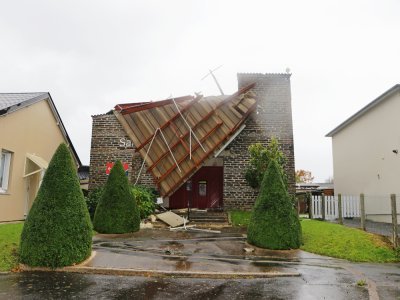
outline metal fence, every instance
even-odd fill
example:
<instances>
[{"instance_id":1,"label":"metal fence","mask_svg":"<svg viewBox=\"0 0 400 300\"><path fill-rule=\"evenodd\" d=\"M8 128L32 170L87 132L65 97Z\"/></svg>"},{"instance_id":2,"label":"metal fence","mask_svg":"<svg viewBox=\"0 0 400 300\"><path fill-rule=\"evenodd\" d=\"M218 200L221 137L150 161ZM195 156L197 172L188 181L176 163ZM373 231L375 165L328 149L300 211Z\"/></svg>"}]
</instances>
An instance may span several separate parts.
<instances>
[{"instance_id":1,"label":"metal fence","mask_svg":"<svg viewBox=\"0 0 400 300\"><path fill-rule=\"evenodd\" d=\"M400 204L400 195L391 194L386 196L378 195L368 195L360 194L359 196L351 195L343 195L339 194L335 196L327 196L323 195L317 196L312 196L310 200L310 218L334 221L348 226L357 227L375 233L388 236L392 241L395 247L399 246L399 237L400 227L398 223Z\"/></svg>"}]
</instances>

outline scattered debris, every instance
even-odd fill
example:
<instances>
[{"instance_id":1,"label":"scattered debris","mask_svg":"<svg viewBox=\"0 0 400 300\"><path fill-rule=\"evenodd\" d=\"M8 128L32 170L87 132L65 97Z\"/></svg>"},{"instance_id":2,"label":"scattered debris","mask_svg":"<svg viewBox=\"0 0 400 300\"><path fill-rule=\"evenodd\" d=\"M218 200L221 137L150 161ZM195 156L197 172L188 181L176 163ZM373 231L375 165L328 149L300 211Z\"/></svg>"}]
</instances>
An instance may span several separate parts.
<instances>
[{"instance_id":1,"label":"scattered debris","mask_svg":"<svg viewBox=\"0 0 400 300\"><path fill-rule=\"evenodd\" d=\"M156 222L157 218L155 215L150 215L149 217L151 222L153 223Z\"/></svg>"},{"instance_id":2,"label":"scattered debris","mask_svg":"<svg viewBox=\"0 0 400 300\"><path fill-rule=\"evenodd\" d=\"M198 231L212 233L221 233L221 231L217 230L206 229L196 228L189 228L189 230Z\"/></svg>"},{"instance_id":3,"label":"scattered debris","mask_svg":"<svg viewBox=\"0 0 400 300\"><path fill-rule=\"evenodd\" d=\"M183 230L189 229L197 226L195 225L186 225L188 226L183 226L172 228L170 228L170 231L180 230L185 229Z\"/></svg>"},{"instance_id":4,"label":"scattered debris","mask_svg":"<svg viewBox=\"0 0 400 300\"><path fill-rule=\"evenodd\" d=\"M140 229L151 229L153 228L153 224L149 222L145 223L146 222L141 222L140 225Z\"/></svg>"},{"instance_id":5,"label":"scattered debris","mask_svg":"<svg viewBox=\"0 0 400 300\"><path fill-rule=\"evenodd\" d=\"M156 217L167 224L172 227L175 227L183 225L189 222L189 221L178 215L170 211L159 214L157 214Z\"/></svg>"}]
</instances>

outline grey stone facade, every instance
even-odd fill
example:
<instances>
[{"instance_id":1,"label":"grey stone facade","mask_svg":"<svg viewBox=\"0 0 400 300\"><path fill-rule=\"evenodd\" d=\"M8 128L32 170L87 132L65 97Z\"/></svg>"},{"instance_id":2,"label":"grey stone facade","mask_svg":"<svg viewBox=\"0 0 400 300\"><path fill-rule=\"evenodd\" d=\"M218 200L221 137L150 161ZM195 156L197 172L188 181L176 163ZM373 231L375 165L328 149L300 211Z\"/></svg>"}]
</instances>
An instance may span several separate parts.
<instances>
[{"instance_id":1,"label":"grey stone facade","mask_svg":"<svg viewBox=\"0 0 400 300\"><path fill-rule=\"evenodd\" d=\"M287 158L287 171L289 182L290 192L294 193L295 185L295 176L293 134L291 105L290 74L238 74L239 89L255 81L256 85L253 90L258 100L258 109L247 119L245 128L226 149L221 155L224 162L224 174L223 201L225 210L234 209L249 209L253 207L257 192L246 183L244 175L249 161L248 146L254 143L260 142L266 146L272 136L277 137ZM129 164L129 180L134 183L142 163L139 154L134 152L133 145L129 144L129 138L115 116L111 113L92 117L92 139L90 161L90 171L89 190L105 183L107 179L105 171L107 162L113 162L118 159ZM142 173L138 184L154 187L153 179L149 173Z\"/></svg>"},{"instance_id":2,"label":"grey stone facade","mask_svg":"<svg viewBox=\"0 0 400 300\"><path fill-rule=\"evenodd\" d=\"M118 160L129 165L128 174L130 182L135 183L142 161L139 154L134 152L134 146L130 140L122 126L112 112L108 114L98 115L92 116L92 136L91 143L90 166L89 189L90 190L105 184L107 180L106 167L107 162L114 162ZM145 185L150 187L154 187L152 176L145 173L140 178L139 184Z\"/></svg>"},{"instance_id":3,"label":"grey stone facade","mask_svg":"<svg viewBox=\"0 0 400 300\"><path fill-rule=\"evenodd\" d=\"M256 85L253 90L258 100L258 109L247 119L245 129L237 136L224 153L224 197L223 201L225 210L234 209L251 209L257 196L257 191L250 187L245 180L245 173L249 160L248 147L252 144L259 142L266 146L273 135L277 138L287 159L286 171L288 175L288 180L290 191L293 194L295 190L295 175L294 154L293 133L291 103L290 80L290 74L238 74L238 83L239 89L255 81Z\"/></svg>"}]
</instances>

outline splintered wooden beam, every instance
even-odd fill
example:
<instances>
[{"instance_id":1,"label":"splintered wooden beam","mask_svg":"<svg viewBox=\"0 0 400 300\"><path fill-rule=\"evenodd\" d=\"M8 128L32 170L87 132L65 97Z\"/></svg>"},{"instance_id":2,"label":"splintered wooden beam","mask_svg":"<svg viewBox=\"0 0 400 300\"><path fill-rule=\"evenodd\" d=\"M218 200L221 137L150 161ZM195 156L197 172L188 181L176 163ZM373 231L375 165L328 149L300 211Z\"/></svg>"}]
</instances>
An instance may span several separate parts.
<instances>
[{"instance_id":1,"label":"splintered wooden beam","mask_svg":"<svg viewBox=\"0 0 400 300\"><path fill-rule=\"evenodd\" d=\"M169 120L167 122L160 126L161 131L162 130L168 126L175 120L179 117L185 112L189 109L202 98L202 95L199 95L183 108L177 113ZM137 152L150 142L154 135L153 135L148 138L141 144L137 147L135 151Z\"/></svg>"},{"instance_id":2,"label":"splintered wooden beam","mask_svg":"<svg viewBox=\"0 0 400 300\"><path fill-rule=\"evenodd\" d=\"M221 122L219 123L217 123L205 136L200 139L200 143L201 143L206 139L214 132L220 127L221 127L223 123ZM177 166L177 164L173 164L158 180L157 183L159 183L165 179L165 177L169 175ZM185 153L185 154L182 158L178 160L178 164L179 164L185 160L189 155L189 153ZM196 151L200 146L200 144L198 143L193 147L192 152ZM199 161L202 161L203 157L202 159Z\"/></svg>"}]
</instances>

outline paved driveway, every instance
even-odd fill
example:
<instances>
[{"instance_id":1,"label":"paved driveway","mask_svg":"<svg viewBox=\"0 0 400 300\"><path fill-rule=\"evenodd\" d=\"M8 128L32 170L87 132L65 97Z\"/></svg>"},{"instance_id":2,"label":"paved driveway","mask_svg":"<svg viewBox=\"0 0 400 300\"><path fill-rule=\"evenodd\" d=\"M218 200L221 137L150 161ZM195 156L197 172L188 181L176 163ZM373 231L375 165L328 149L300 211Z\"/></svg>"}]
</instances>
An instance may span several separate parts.
<instances>
[{"instance_id":1,"label":"paved driveway","mask_svg":"<svg viewBox=\"0 0 400 300\"><path fill-rule=\"evenodd\" d=\"M87 298L92 299L277 299L369 299L400 299L400 264L353 264L346 261L315 255L298 250L288 251L271 251L255 248L253 252L246 252L243 248L251 248L245 242L244 233L233 230L226 230L221 234L206 233L172 232L164 230L142 230L138 233L122 236L95 236L93 247L97 254L82 266L70 268L73 272L83 272L87 274L55 272L28 272L0 276L0 299L20 298L31 299ZM363 280L367 283L364 287L356 285ZM139 274L147 276L124 276L124 274Z\"/></svg>"}]
</instances>

